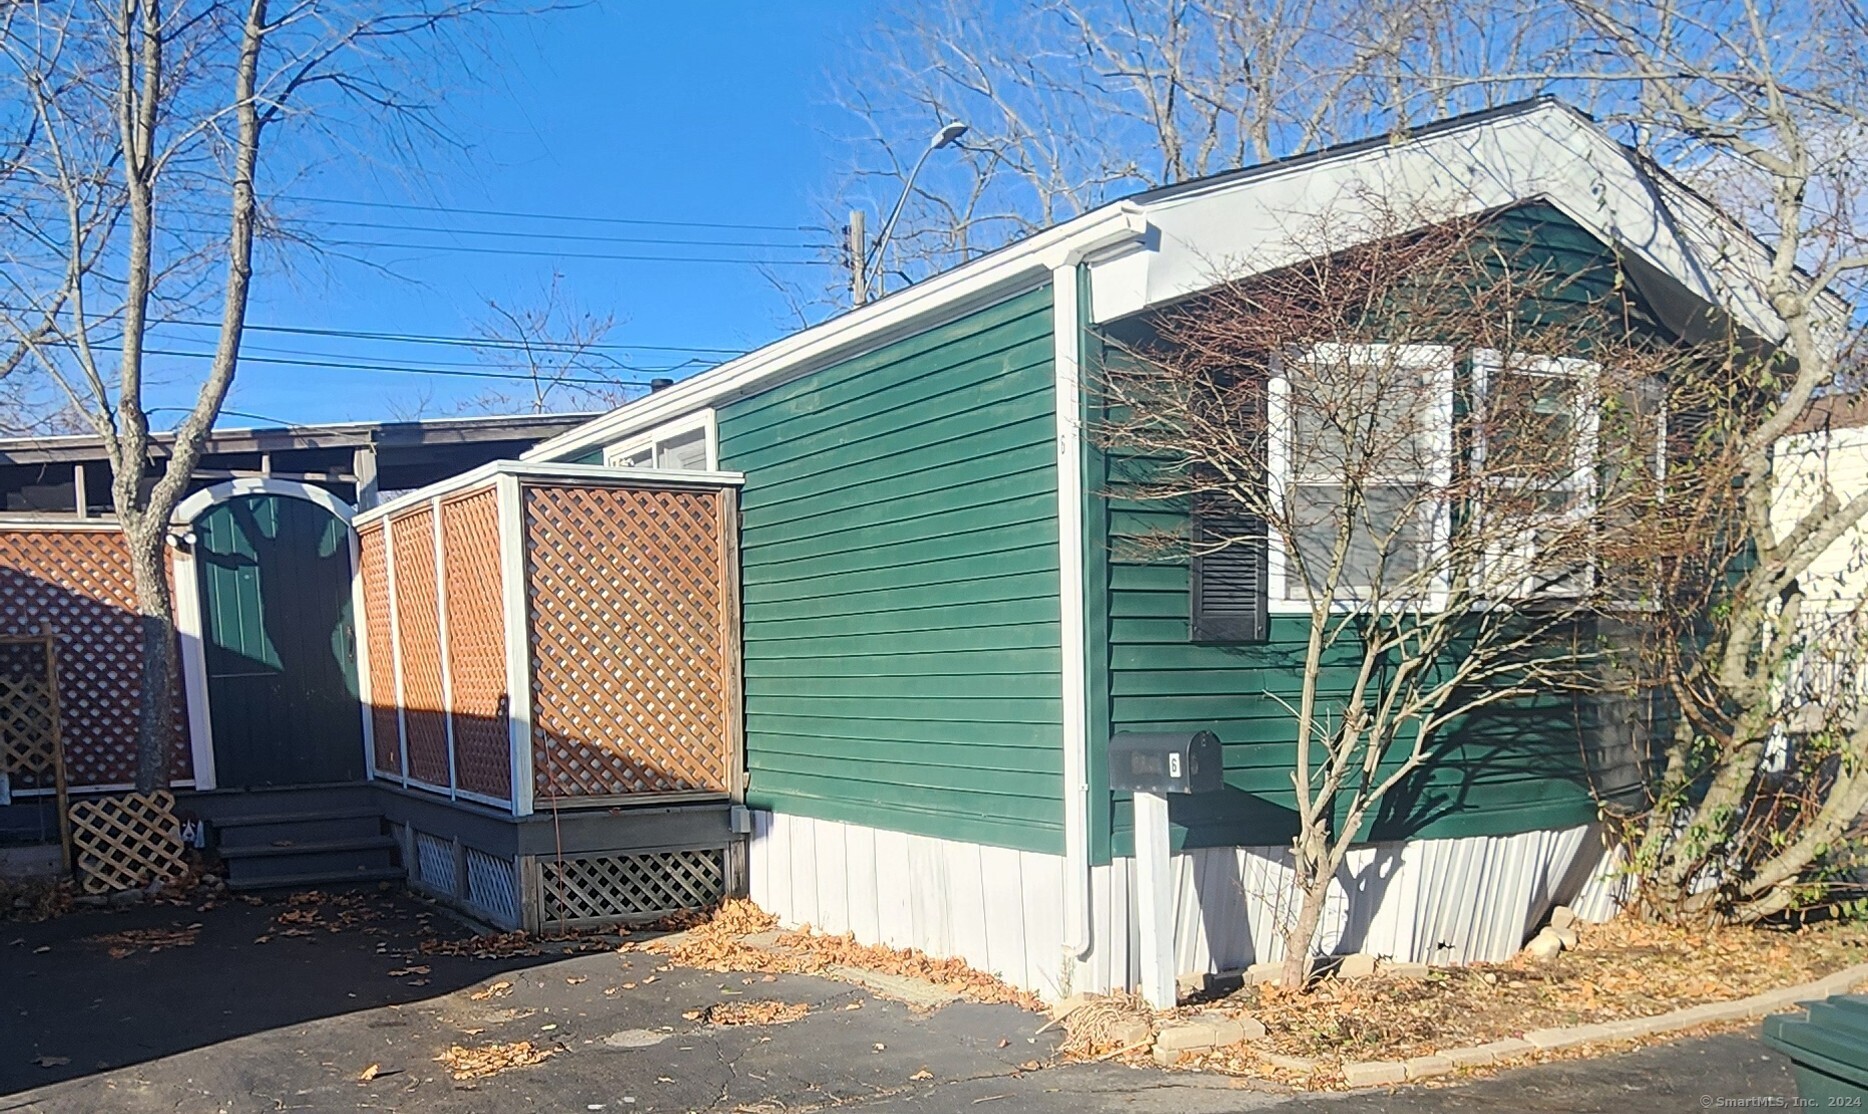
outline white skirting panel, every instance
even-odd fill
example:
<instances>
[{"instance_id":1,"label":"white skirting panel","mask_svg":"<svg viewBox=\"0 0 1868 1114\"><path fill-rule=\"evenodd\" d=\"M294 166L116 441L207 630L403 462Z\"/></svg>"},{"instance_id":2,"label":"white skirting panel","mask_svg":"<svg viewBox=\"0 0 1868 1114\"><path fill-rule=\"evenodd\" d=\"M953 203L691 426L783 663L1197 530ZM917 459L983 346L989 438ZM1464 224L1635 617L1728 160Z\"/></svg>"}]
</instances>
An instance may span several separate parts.
<instances>
[{"instance_id":1,"label":"white skirting panel","mask_svg":"<svg viewBox=\"0 0 1868 1114\"><path fill-rule=\"evenodd\" d=\"M918 949L937 957L956 957L1011 984L1049 998L1057 997L1063 926L1063 858L768 812L755 812L749 859L751 899L792 927L806 925L829 933L853 933L860 942Z\"/></svg>"},{"instance_id":2,"label":"white skirting panel","mask_svg":"<svg viewBox=\"0 0 1868 1114\"><path fill-rule=\"evenodd\" d=\"M1061 857L918 836L829 821L756 812L750 855L751 897L788 925L854 933L858 940L952 956L1048 999L1075 991L1097 992L1137 985L1132 859L1121 859L1092 871L1091 949L1081 960L1067 962L1061 953L1065 861ZM1319 943L1326 953L1361 952L1437 964L1501 960L1514 954L1555 904L1570 903L1588 920L1605 920L1615 909L1614 852L1605 851L1596 825L1552 831L1368 845L1354 851L1332 890ZM1288 847L1200 849L1172 857L1177 880L1175 968L1182 973L1230 970L1281 958L1281 929L1295 914Z\"/></svg>"}]
</instances>

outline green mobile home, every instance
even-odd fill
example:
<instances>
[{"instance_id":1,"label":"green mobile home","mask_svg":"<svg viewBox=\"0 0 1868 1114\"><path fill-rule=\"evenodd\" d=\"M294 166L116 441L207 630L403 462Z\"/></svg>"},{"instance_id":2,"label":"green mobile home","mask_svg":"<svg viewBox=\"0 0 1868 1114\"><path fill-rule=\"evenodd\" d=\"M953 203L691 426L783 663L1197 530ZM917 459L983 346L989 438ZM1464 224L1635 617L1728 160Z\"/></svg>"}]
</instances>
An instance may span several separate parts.
<instances>
[{"instance_id":1,"label":"green mobile home","mask_svg":"<svg viewBox=\"0 0 1868 1114\"><path fill-rule=\"evenodd\" d=\"M1296 262L1293 228L1319 213L1351 209L1372 194L1418 201L1422 211L1497 215L1498 227L1605 287L1627 282L1659 321L1683 321L1709 305L1764 334L1764 317L1732 270L1754 248L1704 202L1652 172L1577 112L1538 100L1388 138L1142 194L1098 209L630 404L533 450L527 460L740 473L745 756L739 795L751 813L750 894L786 921L957 957L1045 995L1133 986L1135 918L1128 801L1109 790L1103 750L1120 730L1212 729L1224 743L1227 790L1222 808L1191 800L1174 814L1175 964L1182 973L1234 968L1275 957L1288 896L1288 757L1277 694L1291 682L1279 647L1301 621L1268 601L1269 640L1251 650L1202 638L1186 563L1130 561L1115 543L1124 526L1105 499L1106 464L1086 433L1086 373L1111 333L1212 284ZM1588 752L1572 719L1531 742L1457 741L1351 860L1327 919L1323 947L1440 963L1507 957L1554 902L1608 909Z\"/></svg>"}]
</instances>

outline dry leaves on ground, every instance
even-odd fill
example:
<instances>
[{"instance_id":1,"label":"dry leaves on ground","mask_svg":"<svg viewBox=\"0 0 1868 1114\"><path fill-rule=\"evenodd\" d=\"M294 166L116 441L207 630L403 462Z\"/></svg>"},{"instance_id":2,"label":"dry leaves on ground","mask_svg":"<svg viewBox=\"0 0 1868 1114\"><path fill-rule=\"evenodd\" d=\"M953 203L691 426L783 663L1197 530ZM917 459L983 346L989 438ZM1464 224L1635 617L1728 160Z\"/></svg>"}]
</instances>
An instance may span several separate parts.
<instances>
[{"instance_id":1,"label":"dry leaves on ground","mask_svg":"<svg viewBox=\"0 0 1868 1114\"><path fill-rule=\"evenodd\" d=\"M535 1065L556 1054L556 1049L536 1047L531 1041L518 1041L509 1043L496 1043L473 1048L456 1045L452 1046L435 1059L445 1066L456 1081L465 1081L489 1077L508 1070Z\"/></svg>"},{"instance_id":2,"label":"dry leaves on ground","mask_svg":"<svg viewBox=\"0 0 1868 1114\"><path fill-rule=\"evenodd\" d=\"M321 930L329 934L340 933L381 919L385 912L379 894L359 892L329 893L318 890L307 890L290 895L286 900L286 907L273 917L267 932L255 938L255 943L266 943L276 937L287 938L311 937Z\"/></svg>"},{"instance_id":3,"label":"dry leaves on ground","mask_svg":"<svg viewBox=\"0 0 1868 1114\"><path fill-rule=\"evenodd\" d=\"M787 1003L775 1000L759 1000L747 1002L725 1002L682 1014L684 1019L722 1027L734 1026L783 1024L803 1018L810 1008L804 1003Z\"/></svg>"},{"instance_id":4,"label":"dry leaves on ground","mask_svg":"<svg viewBox=\"0 0 1868 1114\"><path fill-rule=\"evenodd\" d=\"M1753 927L1685 929L1643 922L1630 916L1599 926L1579 925L1580 946L1545 963L1521 956L1507 963L1435 968L1426 979L1327 980L1306 994L1289 994L1273 988L1248 988L1226 1002L1250 1013L1268 1027L1270 1050L1287 1055L1352 1060L1403 1058L1520 1035L1527 1030L1651 1016L1690 1006L1740 998L1772 988L1799 984L1868 960L1868 925L1835 922L1796 930Z\"/></svg>"},{"instance_id":5,"label":"dry leaves on ground","mask_svg":"<svg viewBox=\"0 0 1868 1114\"><path fill-rule=\"evenodd\" d=\"M469 998L475 1001L483 1001L509 993L513 985L510 981L500 980L481 990L470 993Z\"/></svg>"},{"instance_id":6,"label":"dry leaves on ground","mask_svg":"<svg viewBox=\"0 0 1868 1114\"><path fill-rule=\"evenodd\" d=\"M0 920L37 922L61 915L71 910L76 893L76 886L69 879L0 879Z\"/></svg>"},{"instance_id":7,"label":"dry leaves on ground","mask_svg":"<svg viewBox=\"0 0 1868 1114\"><path fill-rule=\"evenodd\" d=\"M815 974L834 966L845 966L923 980L950 990L971 1001L1014 1004L1035 1011L1042 1008L1037 999L955 959L937 959L917 950L858 944L852 935L830 936L812 933L807 925L799 931L778 933L771 947L752 946L744 938L776 932L777 919L745 899L729 899L709 919L671 937L624 945L624 950L645 950L686 966L721 972L738 971Z\"/></svg>"},{"instance_id":8,"label":"dry leaves on ground","mask_svg":"<svg viewBox=\"0 0 1868 1114\"><path fill-rule=\"evenodd\" d=\"M556 954L579 954L613 950L613 945L607 941L577 933L547 938L520 931L458 939L444 939L433 937L423 940L418 946L419 954L485 959L501 959L541 956L548 950Z\"/></svg>"},{"instance_id":9,"label":"dry leaves on ground","mask_svg":"<svg viewBox=\"0 0 1868 1114\"><path fill-rule=\"evenodd\" d=\"M139 952L155 953L171 948L195 945L203 924L194 923L180 928L152 928L130 929L87 937L86 942L105 947L111 958L120 959Z\"/></svg>"}]
</instances>

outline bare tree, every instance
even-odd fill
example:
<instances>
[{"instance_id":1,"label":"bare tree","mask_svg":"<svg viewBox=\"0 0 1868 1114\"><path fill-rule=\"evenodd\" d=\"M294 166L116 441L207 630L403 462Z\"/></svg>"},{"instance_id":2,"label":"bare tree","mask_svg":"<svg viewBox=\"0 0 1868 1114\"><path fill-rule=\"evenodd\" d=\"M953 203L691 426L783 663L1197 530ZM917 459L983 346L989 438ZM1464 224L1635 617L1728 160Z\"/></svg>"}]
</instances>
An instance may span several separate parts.
<instances>
[{"instance_id":1,"label":"bare tree","mask_svg":"<svg viewBox=\"0 0 1868 1114\"><path fill-rule=\"evenodd\" d=\"M1818 712L1796 677L1824 658L1831 673L1868 670L1856 577L1844 593L1820 582L1838 576L1835 553L1858 543L1868 492L1839 493L1819 461L1822 439L1788 439L1854 385L1847 373L1862 357L1864 281L1868 279L1868 154L1868 17L1853 0L1818 0L1784 7L1751 0L1567 0L1586 32L1574 45L1575 73L1609 91L1631 140L1725 203L1763 244L1768 261L1753 273L1735 265L1726 276L1736 295L1756 306L1756 322L1731 325L1720 377L1700 381L1701 409L1673 486L1693 517L1669 512L1658 533L1669 538L1670 613L1692 621L1663 640L1664 679L1680 712L1677 731L1664 753L1651 814L1636 821L1634 868L1645 908L1664 917L1748 921L1830 899L1826 870L1868 802L1868 706L1843 689ZM1787 767L1783 744L1787 732L1803 739Z\"/></svg>"},{"instance_id":2,"label":"bare tree","mask_svg":"<svg viewBox=\"0 0 1868 1114\"><path fill-rule=\"evenodd\" d=\"M1642 606L1630 593L1628 546L1659 494L1660 386L1683 354L1632 333L1617 296L1584 290L1587 307L1562 316L1549 312L1573 280L1503 250L1484 220L1437 221L1425 231L1375 202L1376 218L1320 222L1304 240L1310 262L1223 286L1162 314L1108 363L1098 438L1119 462L1112 497L1190 509L1189 530L1130 538L1140 555L1196 562L1200 583L1260 579L1270 617L1258 631L1221 631L1222 639L1261 638L1280 669L1296 673L1296 696L1281 697L1292 744L1290 778L1296 815L1294 913L1285 925L1284 985L1305 984L1329 888L1385 798L1436 760L1461 727L1536 697L1595 690L1618 662L1596 619Z\"/></svg>"},{"instance_id":3,"label":"bare tree","mask_svg":"<svg viewBox=\"0 0 1868 1114\"><path fill-rule=\"evenodd\" d=\"M328 0L217 0L167 4L160 0L81 0L72 4L10 3L0 24L0 71L9 133L21 137L10 172L0 183L0 218L10 227L0 322L10 336L3 366L46 374L103 445L111 467L113 507L129 549L144 642L137 786L144 791L168 782L175 640L164 551L170 522L235 377L262 224L263 172L286 178L290 162L314 157L316 146L374 120L395 143L436 127L418 74L452 50L444 32L470 16L493 9L494 0L417 0L403 7ZM212 305L219 324L191 408L173 430L166 461L154 460L145 390L154 373L150 337L166 318Z\"/></svg>"},{"instance_id":4,"label":"bare tree","mask_svg":"<svg viewBox=\"0 0 1868 1114\"><path fill-rule=\"evenodd\" d=\"M1544 75L1575 16L1560 6L1523 20L1497 0L1056 0L1010 7L969 0L941 0L891 9L860 48L839 89L856 131L854 159L840 201L884 207L892 203L924 136L949 119L971 124L960 157L933 160L924 172L883 265L909 280L961 261L1124 194L1316 149L1333 142L1404 129L1410 124L1525 96L1545 88ZM1463 80L1482 74L1512 74L1511 79Z\"/></svg>"},{"instance_id":5,"label":"bare tree","mask_svg":"<svg viewBox=\"0 0 1868 1114\"><path fill-rule=\"evenodd\" d=\"M554 274L542 297L533 304L514 307L488 298L486 318L475 328L481 342L474 347L482 360L520 382L523 393L500 388L482 393L463 405L463 409L481 413L512 412L540 413L611 409L642 393L633 377L644 370L625 363L606 350L606 342L616 326L614 315L593 313L576 305L564 289L562 276Z\"/></svg>"}]
</instances>

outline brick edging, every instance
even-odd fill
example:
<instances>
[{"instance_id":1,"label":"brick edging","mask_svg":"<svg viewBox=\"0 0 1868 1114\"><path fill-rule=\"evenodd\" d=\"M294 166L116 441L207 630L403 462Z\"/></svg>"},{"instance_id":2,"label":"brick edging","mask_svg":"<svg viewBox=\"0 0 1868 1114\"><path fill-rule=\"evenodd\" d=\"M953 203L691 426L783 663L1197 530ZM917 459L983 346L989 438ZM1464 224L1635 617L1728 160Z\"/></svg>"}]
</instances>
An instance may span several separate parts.
<instances>
[{"instance_id":1,"label":"brick edging","mask_svg":"<svg viewBox=\"0 0 1868 1114\"><path fill-rule=\"evenodd\" d=\"M1599 1041L1639 1039L1718 1022L1741 1020L1764 1015L1797 1003L1843 993L1868 978L1868 963L1863 963L1798 986L1775 989L1739 999L1687 1007L1655 1016L1526 1031L1521 1038L1509 1038L1402 1060L1345 1062L1341 1067L1346 1081L1352 1088L1411 1082L1446 1075L1462 1068L1487 1066L1517 1059L1542 1051L1562 1049Z\"/></svg>"}]
</instances>

